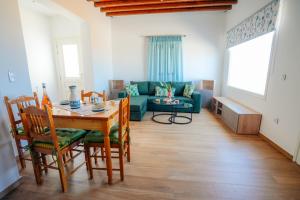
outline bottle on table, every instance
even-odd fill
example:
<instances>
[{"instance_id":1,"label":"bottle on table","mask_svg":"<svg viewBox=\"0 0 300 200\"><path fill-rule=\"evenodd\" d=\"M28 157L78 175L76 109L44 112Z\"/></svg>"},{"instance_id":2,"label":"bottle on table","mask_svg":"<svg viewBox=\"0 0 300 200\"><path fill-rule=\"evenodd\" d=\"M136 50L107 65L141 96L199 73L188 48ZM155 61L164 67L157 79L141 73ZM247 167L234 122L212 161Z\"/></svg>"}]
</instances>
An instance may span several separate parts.
<instances>
[{"instance_id":1,"label":"bottle on table","mask_svg":"<svg viewBox=\"0 0 300 200\"><path fill-rule=\"evenodd\" d=\"M48 105L51 109L52 107L52 103L48 95L47 96L46 85L45 83L42 83L43 91L42 104L41 102L42 108L43 109L44 109L44 105Z\"/></svg>"}]
</instances>

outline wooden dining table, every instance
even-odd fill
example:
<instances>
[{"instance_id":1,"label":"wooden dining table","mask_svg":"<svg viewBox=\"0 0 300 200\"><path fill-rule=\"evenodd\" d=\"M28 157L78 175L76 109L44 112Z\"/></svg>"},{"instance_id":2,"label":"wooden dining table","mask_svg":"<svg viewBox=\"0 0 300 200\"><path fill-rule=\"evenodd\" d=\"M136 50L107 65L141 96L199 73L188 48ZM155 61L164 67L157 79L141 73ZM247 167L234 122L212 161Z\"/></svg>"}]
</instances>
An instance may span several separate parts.
<instances>
[{"instance_id":1,"label":"wooden dining table","mask_svg":"<svg viewBox=\"0 0 300 200\"><path fill-rule=\"evenodd\" d=\"M105 135L104 140L105 151L106 157L106 163L108 180L108 184L112 184L112 163L111 156L110 139L109 135L111 126L119 119L117 118L119 111L119 104L114 101L107 101L105 107L105 111L99 112L94 112L96 113L91 112L88 114L82 114L76 110L66 109L59 105L54 105L52 110L53 114L54 123L56 128L73 128L89 130L94 130L103 131ZM82 104L81 106L89 106L91 109L91 105Z\"/></svg>"}]
</instances>

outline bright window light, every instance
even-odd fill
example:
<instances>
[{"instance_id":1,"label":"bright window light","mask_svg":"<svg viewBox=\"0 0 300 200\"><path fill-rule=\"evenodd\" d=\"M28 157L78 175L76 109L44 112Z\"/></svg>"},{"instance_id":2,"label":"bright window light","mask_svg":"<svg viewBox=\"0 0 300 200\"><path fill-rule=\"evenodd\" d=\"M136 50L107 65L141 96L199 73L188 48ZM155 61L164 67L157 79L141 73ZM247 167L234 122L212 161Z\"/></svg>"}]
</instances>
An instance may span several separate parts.
<instances>
[{"instance_id":1,"label":"bright window light","mask_svg":"<svg viewBox=\"0 0 300 200\"><path fill-rule=\"evenodd\" d=\"M268 71L271 53L274 31L269 33L246 42L233 47L229 49L229 64L228 85L237 88L244 90L261 95L265 95L265 91L268 75Z\"/></svg>"},{"instance_id":2,"label":"bright window light","mask_svg":"<svg viewBox=\"0 0 300 200\"><path fill-rule=\"evenodd\" d=\"M76 44L70 44L66 45L63 45L63 55L65 72L65 76L69 78L72 77L80 77L79 59L78 52L78 48Z\"/></svg>"}]
</instances>

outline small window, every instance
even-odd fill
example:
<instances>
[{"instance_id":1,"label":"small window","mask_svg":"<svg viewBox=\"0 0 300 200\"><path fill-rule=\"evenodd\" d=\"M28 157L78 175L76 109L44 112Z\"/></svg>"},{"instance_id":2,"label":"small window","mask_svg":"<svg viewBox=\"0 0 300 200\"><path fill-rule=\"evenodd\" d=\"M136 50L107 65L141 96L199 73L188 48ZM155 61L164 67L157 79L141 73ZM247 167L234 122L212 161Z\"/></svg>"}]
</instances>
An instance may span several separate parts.
<instances>
[{"instance_id":1,"label":"small window","mask_svg":"<svg viewBox=\"0 0 300 200\"><path fill-rule=\"evenodd\" d=\"M228 85L230 86L257 94L261 95L265 95L266 83L267 83L268 73L269 66L271 53L274 31L269 33L246 42L233 47L229 49L229 62Z\"/></svg>"},{"instance_id":2,"label":"small window","mask_svg":"<svg viewBox=\"0 0 300 200\"><path fill-rule=\"evenodd\" d=\"M67 78L74 77L80 77L79 59L78 52L78 48L76 44L69 44L67 45L63 45L63 56L65 72L65 77L69 77Z\"/></svg>"}]
</instances>

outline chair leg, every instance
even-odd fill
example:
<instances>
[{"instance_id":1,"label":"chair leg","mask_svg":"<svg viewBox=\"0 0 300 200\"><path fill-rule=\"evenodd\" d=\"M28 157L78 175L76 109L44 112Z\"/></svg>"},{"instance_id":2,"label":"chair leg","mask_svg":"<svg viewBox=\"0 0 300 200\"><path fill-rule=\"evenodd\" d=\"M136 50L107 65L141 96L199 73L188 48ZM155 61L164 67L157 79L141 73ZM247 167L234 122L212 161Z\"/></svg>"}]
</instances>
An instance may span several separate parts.
<instances>
[{"instance_id":1,"label":"chair leg","mask_svg":"<svg viewBox=\"0 0 300 200\"><path fill-rule=\"evenodd\" d=\"M119 149L119 160L120 172L120 176L122 182L124 179L124 159L123 150L121 146Z\"/></svg>"},{"instance_id":2,"label":"chair leg","mask_svg":"<svg viewBox=\"0 0 300 200\"><path fill-rule=\"evenodd\" d=\"M127 152L126 150L127 156L127 161L130 162L130 145L129 136L128 134L127 145Z\"/></svg>"},{"instance_id":3,"label":"chair leg","mask_svg":"<svg viewBox=\"0 0 300 200\"><path fill-rule=\"evenodd\" d=\"M58 167L60 178L62 190L64 192L68 191L67 190L67 181L64 170L64 164L63 157L59 152L57 156Z\"/></svg>"},{"instance_id":4,"label":"chair leg","mask_svg":"<svg viewBox=\"0 0 300 200\"><path fill-rule=\"evenodd\" d=\"M84 145L85 151L85 158L87 163L87 167L89 175L89 179L93 179L93 172L91 160L90 153L90 147L88 145Z\"/></svg>"},{"instance_id":5,"label":"chair leg","mask_svg":"<svg viewBox=\"0 0 300 200\"><path fill-rule=\"evenodd\" d=\"M45 154L40 155L42 156L42 160L44 168L46 175L48 172L47 162L46 155Z\"/></svg>"},{"instance_id":6,"label":"chair leg","mask_svg":"<svg viewBox=\"0 0 300 200\"><path fill-rule=\"evenodd\" d=\"M97 151L97 147L92 148L94 149L94 155L97 156L96 151ZM98 163L97 157L94 157L95 164L97 165Z\"/></svg>"},{"instance_id":7,"label":"chair leg","mask_svg":"<svg viewBox=\"0 0 300 200\"><path fill-rule=\"evenodd\" d=\"M31 151L31 154L33 169L36 181L37 184L40 185L42 184L41 174L39 165L40 159L39 161L38 153L33 151Z\"/></svg>"},{"instance_id":8,"label":"chair leg","mask_svg":"<svg viewBox=\"0 0 300 200\"><path fill-rule=\"evenodd\" d=\"M102 161L106 161L104 159L104 149L105 148L101 147L101 157Z\"/></svg>"},{"instance_id":9,"label":"chair leg","mask_svg":"<svg viewBox=\"0 0 300 200\"><path fill-rule=\"evenodd\" d=\"M20 140L16 140L16 144L19 156L19 160L21 165L21 168L24 169L26 168L26 164L24 158L24 154L22 149L21 142Z\"/></svg>"},{"instance_id":10,"label":"chair leg","mask_svg":"<svg viewBox=\"0 0 300 200\"><path fill-rule=\"evenodd\" d=\"M66 163L66 154L64 154L63 156L62 154L63 163Z\"/></svg>"},{"instance_id":11,"label":"chair leg","mask_svg":"<svg viewBox=\"0 0 300 200\"><path fill-rule=\"evenodd\" d=\"M73 159L73 151L71 150L69 151L70 157L71 158Z\"/></svg>"}]
</instances>

